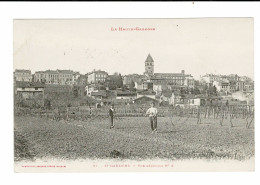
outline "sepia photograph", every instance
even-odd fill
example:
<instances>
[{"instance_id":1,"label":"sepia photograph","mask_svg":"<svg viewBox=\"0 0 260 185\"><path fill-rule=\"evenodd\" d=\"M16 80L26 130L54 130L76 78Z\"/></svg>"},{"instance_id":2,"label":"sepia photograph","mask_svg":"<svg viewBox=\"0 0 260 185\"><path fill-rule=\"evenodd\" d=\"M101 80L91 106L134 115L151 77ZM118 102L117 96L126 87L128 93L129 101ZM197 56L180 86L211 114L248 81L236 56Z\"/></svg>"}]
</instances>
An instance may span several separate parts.
<instances>
[{"instance_id":1,"label":"sepia photograph","mask_svg":"<svg viewBox=\"0 0 260 185\"><path fill-rule=\"evenodd\" d=\"M254 18L206 18L104 19L13 19L13 93L14 121L13 125L14 139L14 171L18 173L35 172L127 172L191 171L255 171L255 163L254 51Z\"/></svg>"}]
</instances>

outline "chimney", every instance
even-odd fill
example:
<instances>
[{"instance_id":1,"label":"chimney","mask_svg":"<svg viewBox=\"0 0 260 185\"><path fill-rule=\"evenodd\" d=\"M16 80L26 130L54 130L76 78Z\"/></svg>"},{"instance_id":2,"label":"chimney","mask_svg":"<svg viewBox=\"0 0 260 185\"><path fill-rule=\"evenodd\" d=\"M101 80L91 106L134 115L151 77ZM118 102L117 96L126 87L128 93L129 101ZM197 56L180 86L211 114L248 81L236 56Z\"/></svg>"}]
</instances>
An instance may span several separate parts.
<instances>
[{"instance_id":1,"label":"chimney","mask_svg":"<svg viewBox=\"0 0 260 185\"><path fill-rule=\"evenodd\" d=\"M180 71L182 72L180 73L185 74L185 71L183 70Z\"/></svg>"}]
</instances>

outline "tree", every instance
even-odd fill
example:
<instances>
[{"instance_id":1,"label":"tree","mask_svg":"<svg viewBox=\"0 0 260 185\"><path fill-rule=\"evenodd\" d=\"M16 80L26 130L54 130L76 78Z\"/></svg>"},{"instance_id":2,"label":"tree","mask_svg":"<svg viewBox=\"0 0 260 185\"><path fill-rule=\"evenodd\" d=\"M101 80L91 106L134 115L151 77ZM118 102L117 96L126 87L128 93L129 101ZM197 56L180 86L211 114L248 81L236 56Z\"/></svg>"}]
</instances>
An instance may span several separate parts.
<instances>
[{"instance_id":1,"label":"tree","mask_svg":"<svg viewBox=\"0 0 260 185\"><path fill-rule=\"evenodd\" d=\"M198 87L195 87L193 92L194 92L195 95L201 94L200 89L199 91Z\"/></svg>"},{"instance_id":2,"label":"tree","mask_svg":"<svg viewBox=\"0 0 260 185\"><path fill-rule=\"evenodd\" d=\"M133 80L131 80L130 87L129 86L130 91L134 91L135 89L135 84Z\"/></svg>"},{"instance_id":3,"label":"tree","mask_svg":"<svg viewBox=\"0 0 260 185\"><path fill-rule=\"evenodd\" d=\"M185 89L183 88L182 87L180 91L181 95L184 95L185 93Z\"/></svg>"},{"instance_id":4,"label":"tree","mask_svg":"<svg viewBox=\"0 0 260 185\"><path fill-rule=\"evenodd\" d=\"M79 95L79 91L78 87L74 85L73 88L73 95L74 97L78 97Z\"/></svg>"},{"instance_id":5,"label":"tree","mask_svg":"<svg viewBox=\"0 0 260 185\"><path fill-rule=\"evenodd\" d=\"M213 95L215 95L216 97L217 93L217 89L215 85L213 87Z\"/></svg>"},{"instance_id":6,"label":"tree","mask_svg":"<svg viewBox=\"0 0 260 185\"><path fill-rule=\"evenodd\" d=\"M203 94L207 94L208 92L208 86L206 85L203 86L203 91L202 92Z\"/></svg>"},{"instance_id":7,"label":"tree","mask_svg":"<svg viewBox=\"0 0 260 185\"><path fill-rule=\"evenodd\" d=\"M118 87L121 88L123 87L123 80L121 74L119 72L118 79Z\"/></svg>"}]
</instances>

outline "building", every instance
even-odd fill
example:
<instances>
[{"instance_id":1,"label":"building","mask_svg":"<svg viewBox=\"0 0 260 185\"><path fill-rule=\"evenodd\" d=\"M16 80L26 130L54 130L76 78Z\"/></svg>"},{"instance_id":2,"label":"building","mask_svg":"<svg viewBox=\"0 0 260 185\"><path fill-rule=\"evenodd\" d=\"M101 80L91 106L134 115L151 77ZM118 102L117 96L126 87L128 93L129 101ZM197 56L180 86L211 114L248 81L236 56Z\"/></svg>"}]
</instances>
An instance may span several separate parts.
<instances>
[{"instance_id":1,"label":"building","mask_svg":"<svg viewBox=\"0 0 260 185\"><path fill-rule=\"evenodd\" d=\"M73 85L74 83L73 77L74 73L72 70L57 70L57 71L59 75L59 84L66 85Z\"/></svg>"},{"instance_id":2,"label":"building","mask_svg":"<svg viewBox=\"0 0 260 185\"><path fill-rule=\"evenodd\" d=\"M83 76L79 74L81 73L77 72L73 72L72 79L72 83L73 85L77 84L78 81L77 81L80 76Z\"/></svg>"},{"instance_id":3,"label":"building","mask_svg":"<svg viewBox=\"0 0 260 185\"><path fill-rule=\"evenodd\" d=\"M186 74L185 76L185 72L186 71L182 70L181 73L154 73L154 78L164 79L165 80L167 84L176 85L184 86L185 80L187 76Z\"/></svg>"},{"instance_id":4,"label":"building","mask_svg":"<svg viewBox=\"0 0 260 185\"><path fill-rule=\"evenodd\" d=\"M15 102L16 102L18 106L39 107L43 107L44 105L44 88L45 88L44 84L32 82L29 82L17 81L14 88L15 90Z\"/></svg>"},{"instance_id":5,"label":"building","mask_svg":"<svg viewBox=\"0 0 260 185\"><path fill-rule=\"evenodd\" d=\"M230 92L230 85L229 81L214 81L213 84L213 86L215 86L218 92L227 92L225 93Z\"/></svg>"},{"instance_id":6,"label":"building","mask_svg":"<svg viewBox=\"0 0 260 185\"><path fill-rule=\"evenodd\" d=\"M202 84L204 81L206 84L210 84L211 82L211 84L215 81L220 81L221 80L221 76L219 75L211 74L207 74L201 77Z\"/></svg>"},{"instance_id":7,"label":"building","mask_svg":"<svg viewBox=\"0 0 260 185\"><path fill-rule=\"evenodd\" d=\"M184 80L184 86L188 87L189 88L194 88L195 86L195 82L194 78L190 75L186 75L185 79Z\"/></svg>"},{"instance_id":8,"label":"building","mask_svg":"<svg viewBox=\"0 0 260 185\"><path fill-rule=\"evenodd\" d=\"M154 103L156 107L157 106L159 105L159 101L153 98L145 96L141 96L143 97L140 97L136 99L133 101L135 105L136 104L140 104L146 106L150 106L151 103Z\"/></svg>"},{"instance_id":9,"label":"building","mask_svg":"<svg viewBox=\"0 0 260 185\"><path fill-rule=\"evenodd\" d=\"M39 82L47 84L52 84L69 85L73 85L75 82L74 76L73 78L74 72L71 70L47 70L45 71L39 71L35 72L35 82Z\"/></svg>"},{"instance_id":10,"label":"building","mask_svg":"<svg viewBox=\"0 0 260 185\"><path fill-rule=\"evenodd\" d=\"M138 90L144 90L143 82L135 82L135 89Z\"/></svg>"},{"instance_id":11,"label":"building","mask_svg":"<svg viewBox=\"0 0 260 185\"><path fill-rule=\"evenodd\" d=\"M87 74L88 80L88 82L89 84L94 83L105 82L108 76L108 73L104 71L99 70L97 71L93 70L93 71Z\"/></svg>"},{"instance_id":12,"label":"building","mask_svg":"<svg viewBox=\"0 0 260 185\"><path fill-rule=\"evenodd\" d=\"M134 74L129 74L131 75L126 75L122 77L123 79L123 84L129 87L133 81L135 84L135 82L139 82L140 83L145 77L144 75Z\"/></svg>"},{"instance_id":13,"label":"building","mask_svg":"<svg viewBox=\"0 0 260 185\"><path fill-rule=\"evenodd\" d=\"M171 100L172 94L174 94L170 91L169 90L165 91L162 91L162 92L159 98L161 105L169 105Z\"/></svg>"},{"instance_id":14,"label":"building","mask_svg":"<svg viewBox=\"0 0 260 185\"><path fill-rule=\"evenodd\" d=\"M185 74L185 71L183 70L182 69L181 73L155 73L154 70L154 61L150 54L149 53L145 61L145 73L144 71L145 76L144 80L147 81L151 82L155 84L165 84L174 85L185 86L185 85L192 88L194 87L194 82L195 84L193 77L190 75Z\"/></svg>"},{"instance_id":15,"label":"building","mask_svg":"<svg viewBox=\"0 0 260 185\"><path fill-rule=\"evenodd\" d=\"M136 98L137 96L138 95L134 92L130 91L126 91L116 90L116 99L125 99L132 100Z\"/></svg>"},{"instance_id":16,"label":"building","mask_svg":"<svg viewBox=\"0 0 260 185\"><path fill-rule=\"evenodd\" d=\"M153 91L157 92L156 93L156 95L161 95L163 91L170 90L170 89L166 84L162 83L163 84L157 83L153 83Z\"/></svg>"},{"instance_id":17,"label":"building","mask_svg":"<svg viewBox=\"0 0 260 185\"><path fill-rule=\"evenodd\" d=\"M100 91L92 92L91 93L91 97L98 100L106 99L107 98L107 94L106 90L98 90Z\"/></svg>"},{"instance_id":18,"label":"building","mask_svg":"<svg viewBox=\"0 0 260 185\"><path fill-rule=\"evenodd\" d=\"M244 90L247 92L253 92L254 90L254 82L252 82L248 81L250 82L245 82L244 86Z\"/></svg>"},{"instance_id":19,"label":"building","mask_svg":"<svg viewBox=\"0 0 260 185\"><path fill-rule=\"evenodd\" d=\"M148 98L156 99L156 94L153 90L147 89L145 90L144 90L137 92L137 98L139 98L143 96L150 97Z\"/></svg>"},{"instance_id":20,"label":"building","mask_svg":"<svg viewBox=\"0 0 260 185\"><path fill-rule=\"evenodd\" d=\"M31 70L17 69L16 69L14 73L14 80L17 81L32 82L32 77Z\"/></svg>"},{"instance_id":21,"label":"building","mask_svg":"<svg viewBox=\"0 0 260 185\"><path fill-rule=\"evenodd\" d=\"M170 98L169 99L169 104L171 105L175 105L181 102L181 98L182 98L180 94L180 92L173 92Z\"/></svg>"},{"instance_id":22,"label":"building","mask_svg":"<svg viewBox=\"0 0 260 185\"><path fill-rule=\"evenodd\" d=\"M97 84L89 84L87 85L86 85L85 89L86 95L91 96L91 93L94 92L98 92L100 90L106 90L106 89L103 85Z\"/></svg>"},{"instance_id":23,"label":"building","mask_svg":"<svg viewBox=\"0 0 260 185\"><path fill-rule=\"evenodd\" d=\"M154 61L150 54L149 53L145 61L145 75L152 76L154 75Z\"/></svg>"}]
</instances>

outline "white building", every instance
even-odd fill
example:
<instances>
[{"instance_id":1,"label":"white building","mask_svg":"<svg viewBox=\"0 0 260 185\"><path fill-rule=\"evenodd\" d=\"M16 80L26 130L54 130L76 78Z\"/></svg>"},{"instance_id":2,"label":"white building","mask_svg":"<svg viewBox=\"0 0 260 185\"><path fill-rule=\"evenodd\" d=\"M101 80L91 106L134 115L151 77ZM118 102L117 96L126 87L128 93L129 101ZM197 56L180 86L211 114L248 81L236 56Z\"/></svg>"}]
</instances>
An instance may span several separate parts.
<instances>
[{"instance_id":1,"label":"white building","mask_svg":"<svg viewBox=\"0 0 260 185\"><path fill-rule=\"evenodd\" d=\"M108 73L104 71L99 70L97 71L93 70L93 71L87 74L88 78L88 83L92 83L105 82L108 76Z\"/></svg>"},{"instance_id":2,"label":"white building","mask_svg":"<svg viewBox=\"0 0 260 185\"><path fill-rule=\"evenodd\" d=\"M32 80L32 75L30 70L26 70L20 69L22 70L16 69L14 73L14 77L16 81L18 81L31 82Z\"/></svg>"},{"instance_id":3,"label":"white building","mask_svg":"<svg viewBox=\"0 0 260 185\"><path fill-rule=\"evenodd\" d=\"M213 86L215 86L218 92L230 92L230 83L227 81L214 81L213 84Z\"/></svg>"}]
</instances>

